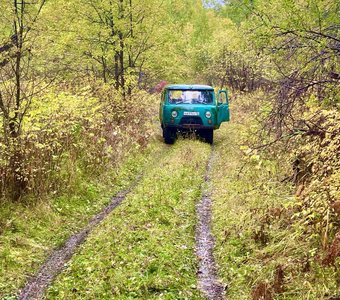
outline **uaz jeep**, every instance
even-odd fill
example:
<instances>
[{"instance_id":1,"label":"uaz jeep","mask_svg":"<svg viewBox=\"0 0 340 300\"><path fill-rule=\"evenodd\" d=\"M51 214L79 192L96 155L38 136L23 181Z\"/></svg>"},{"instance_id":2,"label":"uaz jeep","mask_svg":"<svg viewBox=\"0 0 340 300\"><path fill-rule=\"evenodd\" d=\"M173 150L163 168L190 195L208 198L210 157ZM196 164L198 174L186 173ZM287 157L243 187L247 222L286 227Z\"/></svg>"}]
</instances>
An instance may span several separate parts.
<instances>
[{"instance_id":1,"label":"uaz jeep","mask_svg":"<svg viewBox=\"0 0 340 300\"><path fill-rule=\"evenodd\" d=\"M211 86L201 85L181 85L175 84L173 85L167 85L162 92L160 107L160 120L163 133L163 137L166 144L173 144L177 136L177 132L181 132L192 131L196 133L207 142L213 144L213 130L219 128L222 122L229 121L229 116L228 95L226 90L219 90L216 98L214 90Z\"/></svg>"}]
</instances>

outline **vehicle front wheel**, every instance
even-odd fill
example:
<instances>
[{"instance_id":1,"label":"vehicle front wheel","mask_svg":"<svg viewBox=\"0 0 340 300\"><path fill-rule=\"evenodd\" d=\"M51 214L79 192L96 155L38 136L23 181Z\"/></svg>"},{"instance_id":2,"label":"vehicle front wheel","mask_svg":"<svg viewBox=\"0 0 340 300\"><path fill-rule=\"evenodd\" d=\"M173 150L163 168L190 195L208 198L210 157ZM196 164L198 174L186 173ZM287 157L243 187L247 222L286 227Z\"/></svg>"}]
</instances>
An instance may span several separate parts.
<instances>
[{"instance_id":1,"label":"vehicle front wheel","mask_svg":"<svg viewBox=\"0 0 340 300\"><path fill-rule=\"evenodd\" d=\"M213 133L214 135L213 129L206 129L201 131L200 130L199 135L202 136L200 137L204 139L206 143L213 144Z\"/></svg>"},{"instance_id":2,"label":"vehicle front wheel","mask_svg":"<svg viewBox=\"0 0 340 300\"><path fill-rule=\"evenodd\" d=\"M164 142L167 144L174 144L174 143L176 139L176 130L177 129L173 128L164 127L163 130L163 134Z\"/></svg>"}]
</instances>

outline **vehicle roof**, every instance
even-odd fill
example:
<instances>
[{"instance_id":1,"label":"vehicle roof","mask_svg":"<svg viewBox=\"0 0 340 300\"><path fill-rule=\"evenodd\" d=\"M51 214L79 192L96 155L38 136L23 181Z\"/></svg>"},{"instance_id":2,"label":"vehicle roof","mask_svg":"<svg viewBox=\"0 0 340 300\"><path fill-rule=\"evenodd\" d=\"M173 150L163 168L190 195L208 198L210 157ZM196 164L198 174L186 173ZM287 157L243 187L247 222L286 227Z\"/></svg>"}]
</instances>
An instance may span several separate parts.
<instances>
[{"instance_id":1,"label":"vehicle roof","mask_svg":"<svg viewBox=\"0 0 340 300\"><path fill-rule=\"evenodd\" d=\"M190 84L192 85L184 84L172 84L165 86L165 89L176 90L215 90L210 86L206 85Z\"/></svg>"}]
</instances>

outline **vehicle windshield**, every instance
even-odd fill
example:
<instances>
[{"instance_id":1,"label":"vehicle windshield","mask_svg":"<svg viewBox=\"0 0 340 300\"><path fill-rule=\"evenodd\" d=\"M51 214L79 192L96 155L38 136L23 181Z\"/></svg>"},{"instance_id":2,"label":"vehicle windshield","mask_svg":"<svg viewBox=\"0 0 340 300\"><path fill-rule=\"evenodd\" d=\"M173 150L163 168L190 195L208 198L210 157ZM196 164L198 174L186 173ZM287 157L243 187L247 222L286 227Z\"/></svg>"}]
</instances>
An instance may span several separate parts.
<instances>
[{"instance_id":1,"label":"vehicle windshield","mask_svg":"<svg viewBox=\"0 0 340 300\"><path fill-rule=\"evenodd\" d=\"M168 95L168 97L169 103L174 104L212 104L213 102L213 91L201 90L169 90Z\"/></svg>"}]
</instances>

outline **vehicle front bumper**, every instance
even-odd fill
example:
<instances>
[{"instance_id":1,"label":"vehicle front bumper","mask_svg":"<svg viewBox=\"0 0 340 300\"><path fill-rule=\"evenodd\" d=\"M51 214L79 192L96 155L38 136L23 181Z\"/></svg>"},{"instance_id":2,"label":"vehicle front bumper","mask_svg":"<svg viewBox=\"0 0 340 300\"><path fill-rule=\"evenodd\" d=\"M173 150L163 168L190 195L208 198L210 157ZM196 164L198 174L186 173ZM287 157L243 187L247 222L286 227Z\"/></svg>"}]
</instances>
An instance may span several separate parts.
<instances>
[{"instance_id":1,"label":"vehicle front bumper","mask_svg":"<svg viewBox=\"0 0 340 300\"><path fill-rule=\"evenodd\" d=\"M207 125L195 124L178 124L164 123L162 127L172 128L183 129L189 130L198 129L215 129L218 128L213 125L205 126Z\"/></svg>"}]
</instances>

